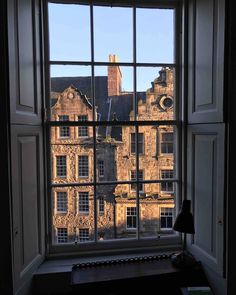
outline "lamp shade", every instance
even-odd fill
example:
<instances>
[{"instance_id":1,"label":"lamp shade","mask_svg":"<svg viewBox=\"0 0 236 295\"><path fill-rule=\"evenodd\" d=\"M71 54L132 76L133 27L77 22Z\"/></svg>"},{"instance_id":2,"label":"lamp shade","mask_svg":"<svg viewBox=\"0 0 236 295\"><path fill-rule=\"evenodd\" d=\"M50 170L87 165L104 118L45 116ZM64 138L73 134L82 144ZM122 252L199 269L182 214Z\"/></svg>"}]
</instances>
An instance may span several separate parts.
<instances>
[{"instance_id":1,"label":"lamp shade","mask_svg":"<svg viewBox=\"0 0 236 295\"><path fill-rule=\"evenodd\" d=\"M194 234L195 232L193 218L193 216L190 211L190 200L184 200L182 204L182 207L180 212L177 216L173 227L174 230L180 232Z\"/></svg>"}]
</instances>

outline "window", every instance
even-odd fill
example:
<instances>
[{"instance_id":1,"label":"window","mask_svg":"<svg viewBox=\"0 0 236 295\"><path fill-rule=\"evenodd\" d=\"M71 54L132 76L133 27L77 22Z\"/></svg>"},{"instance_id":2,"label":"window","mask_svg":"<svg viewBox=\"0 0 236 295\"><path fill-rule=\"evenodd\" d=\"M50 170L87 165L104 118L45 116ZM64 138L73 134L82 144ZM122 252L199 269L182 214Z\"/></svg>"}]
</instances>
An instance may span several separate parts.
<instances>
[{"instance_id":1,"label":"window","mask_svg":"<svg viewBox=\"0 0 236 295\"><path fill-rule=\"evenodd\" d=\"M166 154L172 154L173 152L173 132L166 132L161 134L162 139L161 144L161 153Z\"/></svg>"},{"instance_id":2,"label":"window","mask_svg":"<svg viewBox=\"0 0 236 295\"><path fill-rule=\"evenodd\" d=\"M66 177L67 173L66 156L56 156L56 173L57 177Z\"/></svg>"},{"instance_id":3,"label":"window","mask_svg":"<svg viewBox=\"0 0 236 295\"><path fill-rule=\"evenodd\" d=\"M88 135L88 127L86 126L79 126L78 129L78 136L81 137L87 137ZM78 117L78 121L88 121L88 116L86 115L79 115Z\"/></svg>"},{"instance_id":4,"label":"window","mask_svg":"<svg viewBox=\"0 0 236 295\"><path fill-rule=\"evenodd\" d=\"M134 7L130 4L120 5L93 4L93 1L65 2L48 1L48 39L44 44L49 44L49 53L47 62L50 89L49 89L47 106L50 111L47 122L49 132L48 137L52 158L58 155L66 155L67 165L61 165L65 170L60 179L53 177L49 179L51 190L59 190L66 187L67 193L67 203L70 208L70 217L61 215L59 221L51 211L52 228L68 227L69 237L77 236L71 233L71 228L85 226L93 250L99 250L104 246L99 244L101 232L107 248L114 247L121 249L122 245L150 245L150 237L157 245L156 236L157 225L160 221L160 207L166 204L175 207L176 195L173 191L173 185L178 188L181 179L177 177L171 181L168 176L159 173L163 166L170 170L179 167L177 162L180 158L173 150L179 136L180 114L176 112L180 92L176 85L180 69L177 65L179 56L174 42L181 34L176 34L175 21L178 8L173 5L165 7L152 7L143 5ZM55 138L54 129L64 127L70 127L70 140L62 140L58 142ZM160 194L170 191L172 185L172 193L157 203ZM71 118L68 122L56 119L62 114ZM161 159L157 157L157 145L162 152ZM75 250L76 245L67 245L67 249ZM155 28L162 27L161 35ZM150 19L155 20L155 26L151 25ZM74 46L67 46L72 39ZM85 245L80 245L81 249L85 249ZM114 38L107 38L111 33ZM165 106L163 101L168 98ZM70 18L63 17L70 14ZM166 26L162 26L165 19ZM165 34L165 41L161 36ZM56 241L54 236L51 241Z\"/></svg>"},{"instance_id":5,"label":"window","mask_svg":"<svg viewBox=\"0 0 236 295\"><path fill-rule=\"evenodd\" d=\"M89 229L87 228L82 228L84 229L79 229L79 242L84 242L89 241Z\"/></svg>"},{"instance_id":6,"label":"window","mask_svg":"<svg viewBox=\"0 0 236 295\"><path fill-rule=\"evenodd\" d=\"M102 214L104 213L105 207L105 203L104 198L105 197L101 196L99 198L99 213Z\"/></svg>"},{"instance_id":7,"label":"window","mask_svg":"<svg viewBox=\"0 0 236 295\"><path fill-rule=\"evenodd\" d=\"M78 165L79 177L88 177L89 173L88 170L89 172L88 167L88 156L78 156Z\"/></svg>"},{"instance_id":8,"label":"window","mask_svg":"<svg viewBox=\"0 0 236 295\"><path fill-rule=\"evenodd\" d=\"M89 193L87 192L79 192L79 213L87 213L85 214L89 213Z\"/></svg>"},{"instance_id":9,"label":"window","mask_svg":"<svg viewBox=\"0 0 236 295\"><path fill-rule=\"evenodd\" d=\"M171 193L174 191L174 184L175 183L166 181L161 183L161 190L162 192ZM172 179L173 177L173 170L161 170L161 179Z\"/></svg>"},{"instance_id":10,"label":"window","mask_svg":"<svg viewBox=\"0 0 236 295\"><path fill-rule=\"evenodd\" d=\"M70 136L70 128L67 126L63 126L59 127L59 134L60 138L69 138ZM59 115L59 121L69 121L69 116L67 115Z\"/></svg>"},{"instance_id":11,"label":"window","mask_svg":"<svg viewBox=\"0 0 236 295\"><path fill-rule=\"evenodd\" d=\"M59 213L67 213L67 193L65 192L56 192L56 212Z\"/></svg>"},{"instance_id":12,"label":"window","mask_svg":"<svg viewBox=\"0 0 236 295\"><path fill-rule=\"evenodd\" d=\"M136 207L127 207L126 210L126 225L127 229L136 229Z\"/></svg>"},{"instance_id":13,"label":"window","mask_svg":"<svg viewBox=\"0 0 236 295\"><path fill-rule=\"evenodd\" d=\"M68 235L67 228L57 228L57 243L67 243L68 241Z\"/></svg>"},{"instance_id":14,"label":"window","mask_svg":"<svg viewBox=\"0 0 236 295\"><path fill-rule=\"evenodd\" d=\"M131 180L137 181L136 178L136 170L132 170L131 173ZM144 185L143 183L139 183L139 192L144 192ZM143 179L143 170L139 170L139 181L142 181ZM136 185L137 184L133 183L131 185L131 190L135 191L136 189Z\"/></svg>"},{"instance_id":15,"label":"window","mask_svg":"<svg viewBox=\"0 0 236 295\"><path fill-rule=\"evenodd\" d=\"M138 133L138 153L143 154L144 152L144 137L143 133ZM135 154L136 148L136 143L135 145L136 140L135 139L136 137L135 133L131 133L131 154Z\"/></svg>"},{"instance_id":16,"label":"window","mask_svg":"<svg viewBox=\"0 0 236 295\"><path fill-rule=\"evenodd\" d=\"M161 230L165 230L170 229L172 230L173 224L173 208L168 208L162 207L159 209L161 209L160 213L161 219Z\"/></svg>"},{"instance_id":17,"label":"window","mask_svg":"<svg viewBox=\"0 0 236 295\"><path fill-rule=\"evenodd\" d=\"M99 160L98 165L98 173L100 178L104 177L104 161L103 160Z\"/></svg>"}]
</instances>

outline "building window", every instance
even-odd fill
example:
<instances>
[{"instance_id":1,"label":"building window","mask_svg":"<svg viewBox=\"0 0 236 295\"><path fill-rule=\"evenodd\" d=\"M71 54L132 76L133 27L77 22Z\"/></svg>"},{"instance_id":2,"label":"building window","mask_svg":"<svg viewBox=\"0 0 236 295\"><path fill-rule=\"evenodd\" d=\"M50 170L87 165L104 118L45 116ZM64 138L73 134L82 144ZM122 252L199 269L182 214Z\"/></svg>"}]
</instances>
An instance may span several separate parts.
<instances>
[{"instance_id":1,"label":"building window","mask_svg":"<svg viewBox=\"0 0 236 295\"><path fill-rule=\"evenodd\" d=\"M173 223L173 208L169 208L161 207L160 210L161 227L161 231L162 230L172 229Z\"/></svg>"},{"instance_id":2,"label":"building window","mask_svg":"<svg viewBox=\"0 0 236 295\"><path fill-rule=\"evenodd\" d=\"M56 176L58 177L62 177L60 178L66 177L67 173L66 156L56 156Z\"/></svg>"},{"instance_id":3,"label":"building window","mask_svg":"<svg viewBox=\"0 0 236 295\"><path fill-rule=\"evenodd\" d=\"M99 178L103 178L104 176L104 161L103 160L99 160L98 163L98 172Z\"/></svg>"},{"instance_id":4,"label":"building window","mask_svg":"<svg viewBox=\"0 0 236 295\"><path fill-rule=\"evenodd\" d=\"M89 241L89 229L87 228L82 228L84 229L79 229L79 242L84 242Z\"/></svg>"},{"instance_id":5,"label":"building window","mask_svg":"<svg viewBox=\"0 0 236 295\"><path fill-rule=\"evenodd\" d=\"M67 228L57 228L57 243L67 243L68 241L68 233Z\"/></svg>"},{"instance_id":6,"label":"building window","mask_svg":"<svg viewBox=\"0 0 236 295\"><path fill-rule=\"evenodd\" d=\"M164 154L172 154L173 152L173 143L174 137L173 132L166 132L161 134L161 153Z\"/></svg>"},{"instance_id":7,"label":"building window","mask_svg":"<svg viewBox=\"0 0 236 295\"><path fill-rule=\"evenodd\" d=\"M59 134L60 138L69 138L70 136L70 127L66 126L63 126L59 127ZM69 116L67 115L59 115L59 121L63 122L64 121L69 121Z\"/></svg>"},{"instance_id":8,"label":"building window","mask_svg":"<svg viewBox=\"0 0 236 295\"><path fill-rule=\"evenodd\" d=\"M131 173L131 181L134 180L132 181L137 181L136 178L136 170L132 170ZM143 170L139 170L139 181L141 181L145 178L143 177L144 175ZM144 185L143 183L139 183L138 189L139 187L139 192L144 192ZM132 191L136 191L136 183L132 183L131 185L131 189Z\"/></svg>"},{"instance_id":9,"label":"building window","mask_svg":"<svg viewBox=\"0 0 236 295\"><path fill-rule=\"evenodd\" d=\"M88 177L89 175L89 169L88 160L88 156L78 156L78 169L79 177Z\"/></svg>"},{"instance_id":10,"label":"building window","mask_svg":"<svg viewBox=\"0 0 236 295\"><path fill-rule=\"evenodd\" d=\"M89 212L89 193L87 192L79 192L79 204L78 209L79 207L79 213L84 213L88 214Z\"/></svg>"},{"instance_id":11,"label":"building window","mask_svg":"<svg viewBox=\"0 0 236 295\"><path fill-rule=\"evenodd\" d=\"M144 134L142 133L138 133L138 152L139 154L143 154L144 152ZM131 133L131 154L135 154L136 152L136 135L135 133Z\"/></svg>"},{"instance_id":12,"label":"building window","mask_svg":"<svg viewBox=\"0 0 236 295\"><path fill-rule=\"evenodd\" d=\"M105 201L103 196L100 196L99 199L99 213L102 214L104 213L105 207Z\"/></svg>"},{"instance_id":13,"label":"building window","mask_svg":"<svg viewBox=\"0 0 236 295\"><path fill-rule=\"evenodd\" d=\"M56 212L59 213L67 213L67 192L56 192Z\"/></svg>"},{"instance_id":14,"label":"building window","mask_svg":"<svg viewBox=\"0 0 236 295\"><path fill-rule=\"evenodd\" d=\"M79 126L78 129L78 136L81 137L88 137L88 126ZM79 115L78 117L78 121L84 121L82 122L88 121L88 116L86 115Z\"/></svg>"},{"instance_id":15,"label":"building window","mask_svg":"<svg viewBox=\"0 0 236 295\"><path fill-rule=\"evenodd\" d=\"M127 207L126 210L126 228L129 229L136 229L136 207Z\"/></svg>"},{"instance_id":16,"label":"building window","mask_svg":"<svg viewBox=\"0 0 236 295\"><path fill-rule=\"evenodd\" d=\"M164 192L169 193L173 193L174 189L174 184L173 182L165 181L166 182L161 182L161 191ZM161 179L173 179L173 170L161 170Z\"/></svg>"}]
</instances>

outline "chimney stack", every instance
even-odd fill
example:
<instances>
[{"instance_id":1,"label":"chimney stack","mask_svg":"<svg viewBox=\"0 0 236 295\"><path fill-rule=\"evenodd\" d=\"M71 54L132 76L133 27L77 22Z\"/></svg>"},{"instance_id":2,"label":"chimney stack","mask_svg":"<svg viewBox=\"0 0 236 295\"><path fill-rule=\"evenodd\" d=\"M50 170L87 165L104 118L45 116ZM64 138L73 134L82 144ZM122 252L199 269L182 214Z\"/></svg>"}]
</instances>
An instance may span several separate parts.
<instances>
[{"instance_id":1,"label":"chimney stack","mask_svg":"<svg viewBox=\"0 0 236 295\"><path fill-rule=\"evenodd\" d=\"M121 71L119 66L111 65L109 65L108 68L108 96L115 96L120 95L120 93L122 89L122 76ZM118 58L117 55L113 54L115 55L110 54L109 57L109 62L113 63L117 63L118 62Z\"/></svg>"}]
</instances>

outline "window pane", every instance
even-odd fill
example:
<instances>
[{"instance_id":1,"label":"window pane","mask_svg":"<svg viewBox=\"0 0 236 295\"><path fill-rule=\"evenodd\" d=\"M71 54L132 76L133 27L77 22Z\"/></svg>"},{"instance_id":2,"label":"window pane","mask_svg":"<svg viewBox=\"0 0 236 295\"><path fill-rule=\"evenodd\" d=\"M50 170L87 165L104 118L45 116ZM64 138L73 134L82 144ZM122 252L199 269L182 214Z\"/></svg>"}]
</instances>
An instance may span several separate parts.
<instances>
[{"instance_id":1,"label":"window pane","mask_svg":"<svg viewBox=\"0 0 236 295\"><path fill-rule=\"evenodd\" d=\"M63 243L67 243L68 241L68 232L67 228L58 228L56 229L57 233L57 243L59 244Z\"/></svg>"},{"instance_id":2,"label":"window pane","mask_svg":"<svg viewBox=\"0 0 236 295\"><path fill-rule=\"evenodd\" d=\"M131 62L133 57L133 48L132 44L133 40L132 23L132 8L107 7L94 6L94 35L95 61L107 61L108 54L115 53L119 56L120 61L125 62Z\"/></svg>"},{"instance_id":3,"label":"window pane","mask_svg":"<svg viewBox=\"0 0 236 295\"><path fill-rule=\"evenodd\" d=\"M137 15L136 19L137 23L137 62L147 62L172 63L174 60L174 13L173 9L154 9L139 8L137 11Z\"/></svg>"},{"instance_id":4,"label":"window pane","mask_svg":"<svg viewBox=\"0 0 236 295\"><path fill-rule=\"evenodd\" d=\"M51 175L53 183L89 183L93 181L93 175L94 171L93 164L94 155L93 140L93 130L91 126L82 126L87 128L89 136L85 137L78 137L78 127L70 126L72 127L62 126L65 127L70 128L71 132L70 134L70 138L62 138L58 135L61 127L51 127L51 158L52 166Z\"/></svg>"},{"instance_id":5,"label":"window pane","mask_svg":"<svg viewBox=\"0 0 236 295\"><path fill-rule=\"evenodd\" d=\"M56 213L67 213L67 202L68 204L67 197L67 191L60 190L56 190L58 191L55 191L55 209Z\"/></svg>"},{"instance_id":6,"label":"window pane","mask_svg":"<svg viewBox=\"0 0 236 295\"><path fill-rule=\"evenodd\" d=\"M60 65L51 66L50 95L51 117L51 121L58 121L58 116L62 115L65 116L69 116L69 121L74 121L78 120L78 116L87 116L87 120L90 121L93 119L92 105L91 82L91 70L90 66L72 66L68 65L64 66Z\"/></svg>"},{"instance_id":7,"label":"window pane","mask_svg":"<svg viewBox=\"0 0 236 295\"><path fill-rule=\"evenodd\" d=\"M74 187L54 187L52 195L54 202L53 201L54 207L52 219L53 234L52 239L53 243L68 243L72 244L89 241L93 241L94 237L94 190L92 186L76 186ZM63 230L59 229L63 227Z\"/></svg>"},{"instance_id":8,"label":"window pane","mask_svg":"<svg viewBox=\"0 0 236 295\"><path fill-rule=\"evenodd\" d=\"M101 125L97 128L96 153L96 160L97 182L112 181L130 181L130 170L136 170L136 156L130 152L131 147L130 138L130 132L135 130L134 126L123 126L115 125L113 126L106 126L105 132L110 134L110 136L102 136ZM128 193L128 189L125 185L125 193Z\"/></svg>"},{"instance_id":9,"label":"window pane","mask_svg":"<svg viewBox=\"0 0 236 295\"><path fill-rule=\"evenodd\" d=\"M137 92L138 115L138 120L171 120L175 119L175 97L174 70L168 67L137 67L137 86L138 94Z\"/></svg>"},{"instance_id":10,"label":"window pane","mask_svg":"<svg viewBox=\"0 0 236 295\"><path fill-rule=\"evenodd\" d=\"M133 120L134 112L134 104L133 81L133 67L121 67L112 65L107 67L99 66L95 67L95 94L96 116L98 121L128 121ZM103 130L103 135L109 136L108 130Z\"/></svg>"},{"instance_id":11,"label":"window pane","mask_svg":"<svg viewBox=\"0 0 236 295\"><path fill-rule=\"evenodd\" d=\"M90 7L83 5L73 5L55 4L51 3L48 5L49 9L49 14L50 56L50 60L63 60L70 61L72 60L87 61L91 59L90 32Z\"/></svg>"},{"instance_id":12,"label":"window pane","mask_svg":"<svg viewBox=\"0 0 236 295\"><path fill-rule=\"evenodd\" d=\"M174 209L171 207L161 207L160 210L161 226L161 230L172 230L173 225Z\"/></svg>"}]
</instances>

